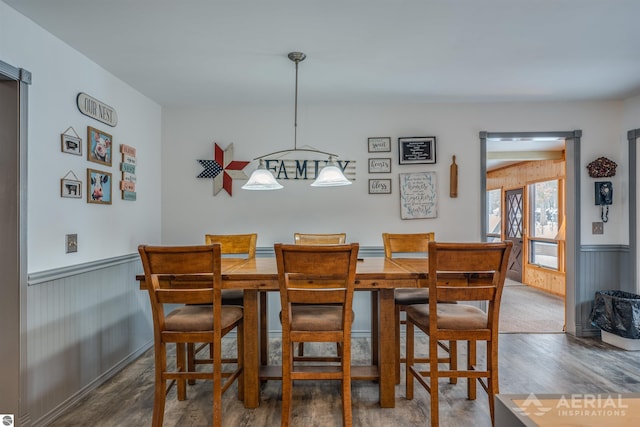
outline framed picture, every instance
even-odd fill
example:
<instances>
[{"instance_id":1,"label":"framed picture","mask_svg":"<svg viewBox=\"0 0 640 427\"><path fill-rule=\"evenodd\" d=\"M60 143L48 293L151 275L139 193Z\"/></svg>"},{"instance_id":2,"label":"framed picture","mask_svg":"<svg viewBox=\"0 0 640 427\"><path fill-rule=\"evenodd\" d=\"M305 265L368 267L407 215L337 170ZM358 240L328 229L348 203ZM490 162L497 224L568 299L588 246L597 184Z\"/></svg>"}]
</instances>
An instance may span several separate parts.
<instances>
[{"instance_id":1,"label":"framed picture","mask_svg":"<svg viewBox=\"0 0 640 427\"><path fill-rule=\"evenodd\" d=\"M399 154L399 164L432 164L436 163L436 137L403 137L398 138Z\"/></svg>"},{"instance_id":2,"label":"framed picture","mask_svg":"<svg viewBox=\"0 0 640 427\"><path fill-rule=\"evenodd\" d=\"M368 171L370 173L391 173L391 158L368 158L369 162Z\"/></svg>"},{"instance_id":3,"label":"framed picture","mask_svg":"<svg viewBox=\"0 0 640 427\"><path fill-rule=\"evenodd\" d=\"M437 218L437 199L436 172L420 172L418 173L399 174L400 185L401 219L410 219L433 218Z\"/></svg>"},{"instance_id":4,"label":"framed picture","mask_svg":"<svg viewBox=\"0 0 640 427\"><path fill-rule=\"evenodd\" d=\"M61 136L61 151L68 154L78 155L82 155L82 138L62 133Z\"/></svg>"},{"instance_id":5,"label":"framed picture","mask_svg":"<svg viewBox=\"0 0 640 427\"><path fill-rule=\"evenodd\" d=\"M368 152L391 152L391 137L373 137L368 139Z\"/></svg>"},{"instance_id":6,"label":"framed picture","mask_svg":"<svg viewBox=\"0 0 640 427\"><path fill-rule=\"evenodd\" d=\"M82 182L77 180L62 178L61 181L61 197L66 198L82 198L82 194L81 190Z\"/></svg>"},{"instance_id":7,"label":"framed picture","mask_svg":"<svg viewBox=\"0 0 640 427\"><path fill-rule=\"evenodd\" d=\"M90 126L87 126L87 160L109 166L112 166L112 149L113 143L111 135Z\"/></svg>"},{"instance_id":8,"label":"framed picture","mask_svg":"<svg viewBox=\"0 0 640 427\"><path fill-rule=\"evenodd\" d=\"M368 179L369 187L369 194L391 194L391 179Z\"/></svg>"},{"instance_id":9,"label":"framed picture","mask_svg":"<svg viewBox=\"0 0 640 427\"><path fill-rule=\"evenodd\" d=\"M112 204L112 174L110 173L92 169L87 169L87 203L106 204Z\"/></svg>"}]
</instances>

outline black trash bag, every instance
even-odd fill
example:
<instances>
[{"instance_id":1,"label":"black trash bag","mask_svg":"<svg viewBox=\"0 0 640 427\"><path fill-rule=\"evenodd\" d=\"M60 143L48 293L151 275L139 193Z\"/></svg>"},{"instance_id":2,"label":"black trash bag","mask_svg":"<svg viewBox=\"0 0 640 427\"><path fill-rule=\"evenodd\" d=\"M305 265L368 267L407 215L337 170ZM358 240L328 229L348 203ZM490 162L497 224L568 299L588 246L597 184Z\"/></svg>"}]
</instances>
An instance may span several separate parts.
<instances>
[{"instance_id":1,"label":"black trash bag","mask_svg":"<svg viewBox=\"0 0 640 427\"><path fill-rule=\"evenodd\" d=\"M610 291L596 291L594 305L590 316L591 324L603 330L617 335L624 338L636 339L640 339L640 295L633 294L628 292L609 290Z\"/></svg>"}]
</instances>

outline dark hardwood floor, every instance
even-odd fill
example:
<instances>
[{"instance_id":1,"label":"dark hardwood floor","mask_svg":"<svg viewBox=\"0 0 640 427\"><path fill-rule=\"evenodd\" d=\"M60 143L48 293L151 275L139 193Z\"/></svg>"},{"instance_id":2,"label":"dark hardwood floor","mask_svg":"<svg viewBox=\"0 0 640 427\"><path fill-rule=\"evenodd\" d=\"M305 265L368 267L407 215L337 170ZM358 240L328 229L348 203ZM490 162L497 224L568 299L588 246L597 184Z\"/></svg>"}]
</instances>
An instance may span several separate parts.
<instances>
[{"instance_id":1,"label":"dark hardwood floor","mask_svg":"<svg viewBox=\"0 0 640 427\"><path fill-rule=\"evenodd\" d=\"M580 339L563 334L519 334L500 334L500 392L510 394L640 392L640 353L621 350L603 343L597 338ZM51 426L150 426L153 399L153 355L151 350L59 417ZM361 381L353 382L353 425L366 427L387 426L393 427L427 425L429 414L429 394L416 384L416 394L413 401L405 400L404 379L396 388L396 409L383 409L378 406L377 384ZM341 401L338 382L298 382L294 385L293 426L340 426ZM440 414L443 426L491 426L486 394L479 388L477 401L466 400L466 385L464 379L454 386L442 379L440 389ZM231 389L224 395L223 426L275 426L280 424L281 385L279 381L269 381L263 386L260 408L247 410L236 398L236 388ZM166 407L165 426L210 426L211 408L211 385L207 382L201 381L189 389L188 401L178 402L175 398L175 390L170 391ZM354 339L354 360L366 360L369 356L368 339ZM275 361L279 353L279 340L273 339L270 343L270 355ZM305 346L305 352L318 351L320 347ZM420 338L425 347L426 338ZM463 354L466 345L460 345Z\"/></svg>"}]
</instances>

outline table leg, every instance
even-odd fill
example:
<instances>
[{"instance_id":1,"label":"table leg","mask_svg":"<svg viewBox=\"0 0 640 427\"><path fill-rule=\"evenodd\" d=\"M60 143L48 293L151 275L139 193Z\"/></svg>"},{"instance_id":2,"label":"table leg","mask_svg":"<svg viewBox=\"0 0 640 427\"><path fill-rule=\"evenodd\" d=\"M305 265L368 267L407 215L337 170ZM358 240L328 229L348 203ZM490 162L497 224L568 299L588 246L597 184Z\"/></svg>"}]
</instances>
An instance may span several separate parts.
<instances>
[{"instance_id":1,"label":"table leg","mask_svg":"<svg viewBox=\"0 0 640 427\"><path fill-rule=\"evenodd\" d=\"M380 382L379 380L380 398L380 406L384 408L395 408L395 345L394 308L394 289L381 289L379 292L379 324L382 326L378 328L380 344L379 364Z\"/></svg>"},{"instance_id":2,"label":"table leg","mask_svg":"<svg viewBox=\"0 0 640 427\"><path fill-rule=\"evenodd\" d=\"M255 408L259 406L260 394L260 387L259 374L260 370L259 349L259 321L258 292L255 290L244 290L244 313L244 368L243 372L245 388L244 389L244 404L246 408Z\"/></svg>"},{"instance_id":3,"label":"table leg","mask_svg":"<svg viewBox=\"0 0 640 427\"><path fill-rule=\"evenodd\" d=\"M372 291L371 294L371 349L372 359L371 364L377 366L379 361L379 314L378 303L379 295L378 291Z\"/></svg>"},{"instance_id":4,"label":"table leg","mask_svg":"<svg viewBox=\"0 0 640 427\"><path fill-rule=\"evenodd\" d=\"M268 365L268 309L267 292L259 292L260 298L260 362L262 366Z\"/></svg>"}]
</instances>

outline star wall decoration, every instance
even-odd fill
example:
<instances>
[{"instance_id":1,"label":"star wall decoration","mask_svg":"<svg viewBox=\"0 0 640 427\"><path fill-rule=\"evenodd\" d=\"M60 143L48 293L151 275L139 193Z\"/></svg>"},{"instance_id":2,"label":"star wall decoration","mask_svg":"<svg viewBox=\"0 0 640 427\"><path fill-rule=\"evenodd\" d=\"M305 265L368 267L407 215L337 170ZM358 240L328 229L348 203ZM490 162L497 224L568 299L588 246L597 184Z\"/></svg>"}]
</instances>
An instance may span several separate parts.
<instances>
[{"instance_id":1,"label":"star wall decoration","mask_svg":"<svg viewBox=\"0 0 640 427\"><path fill-rule=\"evenodd\" d=\"M248 179L248 177L242 170L251 162L247 161L233 161L233 143L231 143L224 151L216 142L214 145L214 160L196 160L205 168L196 178L213 178L214 182L214 196L218 194L223 188L232 197L232 187L233 179Z\"/></svg>"}]
</instances>

